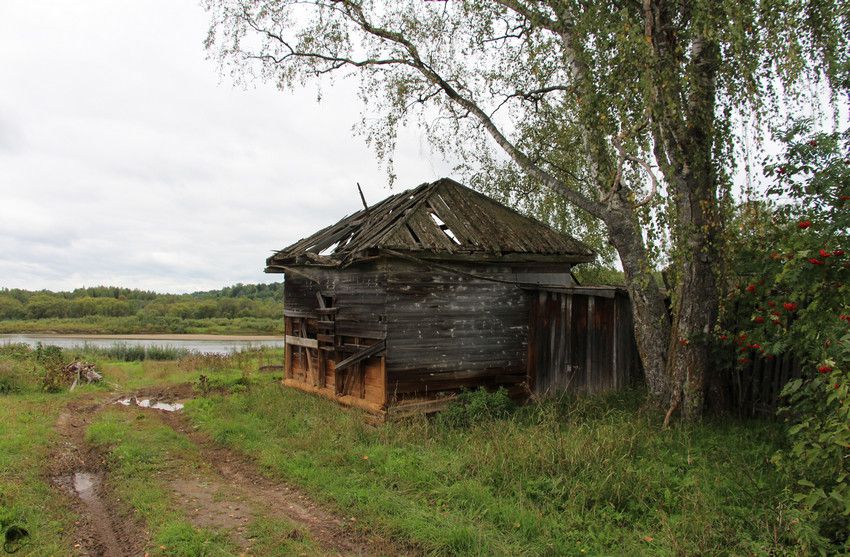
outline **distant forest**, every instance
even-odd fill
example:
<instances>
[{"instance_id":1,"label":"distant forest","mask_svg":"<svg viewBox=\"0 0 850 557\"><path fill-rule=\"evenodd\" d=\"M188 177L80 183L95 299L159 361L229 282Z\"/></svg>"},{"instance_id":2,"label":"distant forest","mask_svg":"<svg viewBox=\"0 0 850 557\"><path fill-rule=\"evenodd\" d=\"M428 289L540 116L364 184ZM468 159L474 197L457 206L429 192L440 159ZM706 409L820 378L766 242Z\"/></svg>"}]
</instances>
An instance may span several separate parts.
<instances>
[{"instance_id":1,"label":"distant forest","mask_svg":"<svg viewBox=\"0 0 850 557\"><path fill-rule=\"evenodd\" d=\"M28 332L49 330L57 332L125 333L136 332L224 332L232 333L277 332L277 320L282 323L283 307L283 282L264 284L238 284L221 289L176 295L126 288L103 286L76 289L72 291L56 292L0 288L0 332Z\"/></svg>"}]
</instances>

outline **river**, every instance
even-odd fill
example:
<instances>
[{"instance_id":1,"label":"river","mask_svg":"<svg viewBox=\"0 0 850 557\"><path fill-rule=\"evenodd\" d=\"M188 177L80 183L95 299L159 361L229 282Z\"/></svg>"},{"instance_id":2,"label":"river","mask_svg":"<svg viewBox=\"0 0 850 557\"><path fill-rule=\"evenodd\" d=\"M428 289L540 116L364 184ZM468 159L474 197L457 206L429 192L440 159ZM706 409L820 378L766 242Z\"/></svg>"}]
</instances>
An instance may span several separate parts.
<instances>
[{"instance_id":1,"label":"river","mask_svg":"<svg viewBox=\"0 0 850 557\"><path fill-rule=\"evenodd\" d=\"M36 334L0 334L0 344L22 343L33 346L40 342L44 345L52 345L64 348L68 348L88 346L98 348L109 348L117 344L147 347L155 346L182 349L195 352L211 354L227 354L250 348L265 347L284 347L284 338L274 337L223 335L60 335Z\"/></svg>"}]
</instances>

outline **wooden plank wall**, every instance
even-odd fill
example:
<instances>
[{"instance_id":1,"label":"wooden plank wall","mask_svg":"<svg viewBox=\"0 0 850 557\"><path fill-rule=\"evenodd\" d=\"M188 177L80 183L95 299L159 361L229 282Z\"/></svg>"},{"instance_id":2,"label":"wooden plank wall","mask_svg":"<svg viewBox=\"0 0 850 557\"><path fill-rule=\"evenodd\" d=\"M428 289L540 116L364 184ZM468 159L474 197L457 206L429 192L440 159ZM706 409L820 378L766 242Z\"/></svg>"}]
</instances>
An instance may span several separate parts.
<instances>
[{"instance_id":1,"label":"wooden plank wall","mask_svg":"<svg viewBox=\"0 0 850 557\"><path fill-rule=\"evenodd\" d=\"M793 355L765 356L753 350L743 353L733 348L718 351L716 355L714 372L707 378L706 404L709 409L715 412L731 412L743 417L774 417L781 402L779 394L788 381L801 376L802 372L800 363ZM749 361L744 365L740 365L737 360L743 356Z\"/></svg>"},{"instance_id":2,"label":"wooden plank wall","mask_svg":"<svg viewBox=\"0 0 850 557\"><path fill-rule=\"evenodd\" d=\"M386 337L386 323L384 317L386 301L386 273L382 264L363 264L340 271L309 267L299 269L300 273L286 272L284 288L285 313L292 312L306 313L315 317L318 305L316 295L317 291L334 298L333 306L340 308L335 317L337 334L355 337L381 340Z\"/></svg>"},{"instance_id":3,"label":"wooden plank wall","mask_svg":"<svg viewBox=\"0 0 850 557\"><path fill-rule=\"evenodd\" d=\"M289 347L285 356L285 384L335 399L344 403L375 411L382 410L386 402L384 356L377 355L337 372L336 364L366 346L381 342L387 334L384 313L386 298L386 276L381 264L367 264L341 271L309 267L286 273L284 289L285 303L285 331L287 336L302 337ZM317 294L326 297L325 306L338 309L330 317L320 318ZM332 320L331 329L319 325ZM315 348L307 347L310 342L317 344Z\"/></svg>"},{"instance_id":4,"label":"wooden plank wall","mask_svg":"<svg viewBox=\"0 0 850 557\"><path fill-rule=\"evenodd\" d=\"M594 393L620 389L642 378L639 358L633 334L631 311L628 295L621 291L606 295L540 290L531 294L528 352L530 382L534 394L545 396L561 392Z\"/></svg>"},{"instance_id":5,"label":"wooden plank wall","mask_svg":"<svg viewBox=\"0 0 850 557\"><path fill-rule=\"evenodd\" d=\"M387 387L390 400L421 398L466 388L506 386L518 386L526 381L528 294L513 284L507 284L403 262L393 262L387 280ZM458 265L459 270L496 276L512 277L510 268L474 267L466 269Z\"/></svg>"}]
</instances>

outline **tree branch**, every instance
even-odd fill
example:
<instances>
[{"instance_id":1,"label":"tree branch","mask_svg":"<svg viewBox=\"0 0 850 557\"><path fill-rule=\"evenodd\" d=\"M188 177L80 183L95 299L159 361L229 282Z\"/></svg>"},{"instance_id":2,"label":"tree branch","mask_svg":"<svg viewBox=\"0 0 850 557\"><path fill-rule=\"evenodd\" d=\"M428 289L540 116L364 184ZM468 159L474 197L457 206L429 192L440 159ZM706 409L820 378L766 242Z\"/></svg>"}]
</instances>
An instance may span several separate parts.
<instances>
[{"instance_id":1,"label":"tree branch","mask_svg":"<svg viewBox=\"0 0 850 557\"><path fill-rule=\"evenodd\" d=\"M476 117L488 133L511 158L517 164L545 185L562 195L571 202L598 218L602 218L605 212L605 207L596 201L567 186L564 182L547 172L538 165L534 164L528 156L509 140L495 123L477 103L465 96L444 78L429 64L423 60L416 46L402 34L373 25L366 17L360 6L348 0L340 0L351 15L351 19L357 23L365 32L403 47L410 57L409 66L414 68L429 81L440 88L450 99Z\"/></svg>"}]
</instances>

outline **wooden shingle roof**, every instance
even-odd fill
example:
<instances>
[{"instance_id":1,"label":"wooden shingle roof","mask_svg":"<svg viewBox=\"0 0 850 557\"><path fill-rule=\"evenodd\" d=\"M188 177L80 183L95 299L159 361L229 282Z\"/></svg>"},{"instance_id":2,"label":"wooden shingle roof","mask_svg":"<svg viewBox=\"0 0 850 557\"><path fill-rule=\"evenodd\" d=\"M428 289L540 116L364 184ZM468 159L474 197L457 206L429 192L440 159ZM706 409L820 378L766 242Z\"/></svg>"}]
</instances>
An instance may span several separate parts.
<instances>
[{"instance_id":1,"label":"wooden shingle roof","mask_svg":"<svg viewBox=\"0 0 850 557\"><path fill-rule=\"evenodd\" d=\"M267 259L267 272L282 272L282 266L305 264L335 266L343 266L364 258L384 254L403 253L433 260L458 260L492 262L508 260L522 262L586 262L594 259L595 253L586 245L450 179L444 178L394 195L368 208L357 212L322 230L279 251Z\"/></svg>"}]
</instances>

